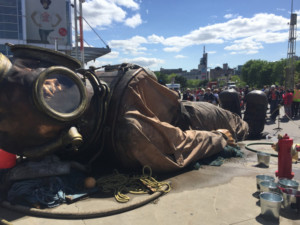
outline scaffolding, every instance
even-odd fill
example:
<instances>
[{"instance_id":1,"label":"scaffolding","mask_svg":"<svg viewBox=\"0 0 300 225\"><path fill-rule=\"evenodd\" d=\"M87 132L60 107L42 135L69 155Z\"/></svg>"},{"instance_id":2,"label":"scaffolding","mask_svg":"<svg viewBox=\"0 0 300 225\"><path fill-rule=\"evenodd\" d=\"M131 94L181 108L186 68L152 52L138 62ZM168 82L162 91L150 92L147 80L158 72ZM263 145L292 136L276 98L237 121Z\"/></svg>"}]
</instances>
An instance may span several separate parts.
<instances>
[{"instance_id":1,"label":"scaffolding","mask_svg":"<svg viewBox=\"0 0 300 225\"><path fill-rule=\"evenodd\" d=\"M82 65L86 63L111 52L111 50L109 47L98 34L90 25L87 20L83 17L82 12L82 3L86 2L84 0L74 0L74 4L71 5L74 9L74 23L75 29L74 27L75 35L75 46L72 50L71 55L81 61ZM84 40L83 33L83 21L87 22L86 23L104 44L106 48L92 47L85 47L83 42L88 43ZM77 10L77 1L79 1L79 10ZM79 49L80 51L80 57L79 54ZM78 25L79 27L79 32L78 29ZM80 44L80 46L77 45Z\"/></svg>"},{"instance_id":2,"label":"scaffolding","mask_svg":"<svg viewBox=\"0 0 300 225\"><path fill-rule=\"evenodd\" d=\"M287 68L286 73L285 88L288 89L294 89L295 82L294 78L295 68L295 62L296 41L297 21L297 14L295 13L293 13L293 0L292 0L291 9L291 16L289 26L290 24L289 33L288 47L287 58Z\"/></svg>"}]
</instances>

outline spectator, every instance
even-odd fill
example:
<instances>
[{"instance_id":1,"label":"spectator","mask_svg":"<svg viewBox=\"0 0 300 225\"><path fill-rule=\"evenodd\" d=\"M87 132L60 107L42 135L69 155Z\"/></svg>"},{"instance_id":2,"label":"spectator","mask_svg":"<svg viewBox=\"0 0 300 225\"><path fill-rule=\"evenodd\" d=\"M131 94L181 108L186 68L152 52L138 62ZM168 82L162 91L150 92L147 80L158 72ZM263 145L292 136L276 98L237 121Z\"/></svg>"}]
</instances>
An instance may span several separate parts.
<instances>
[{"instance_id":1,"label":"spectator","mask_svg":"<svg viewBox=\"0 0 300 225\"><path fill-rule=\"evenodd\" d=\"M205 91L202 87L201 89L199 88L200 89L196 96L196 101L204 101L204 93Z\"/></svg>"},{"instance_id":2,"label":"spectator","mask_svg":"<svg viewBox=\"0 0 300 225\"><path fill-rule=\"evenodd\" d=\"M183 100L192 101L194 100L194 97L191 93L191 91L188 87L183 95Z\"/></svg>"},{"instance_id":3,"label":"spectator","mask_svg":"<svg viewBox=\"0 0 300 225\"><path fill-rule=\"evenodd\" d=\"M211 89L209 88L207 88L205 93L204 96L204 101L211 103L215 100L215 96L211 93Z\"/></svg>"},{"instance_id":4,"label":"spectator","mask_svg":"<svg viewBox=\"0 0 300 225\"><path fill-rule=\"evenodd\" d=\"M285 113L285 115L289 118L293 117L292 116L292 113L291 108L293 100L293 96L292 91L288 89L283 95L283 102Z\"/></svg>"},{"instance_id":5,"label":"spectator","mask_svg":"<svg viewBox=\"0 0 300 225\"><path fill-rule=\"evenodd\" d=\"M246 85L244 91L244 96L246 96L249 92L249 87L250 86Z\"/></svg>"},{"instance_id":6,"label":"spectator","mask_svg":"<svg viewBox=\"0 0 300 225\"><path fill-rule=\"evenodd\" d=\"M298 84L297 84L295 89L294 90L293 96L292 109L292 116L293 118L297 117L298 111L299 111L300 97L300 83Z\"/></svg>"},{"instance_id":7,"label":"spectator","mask_svg":"<svg viewBox=\"0 0 300 225\"><path fill-rule=\"evenodd\" d=\"M272 85L270 90L269 93L268 97L270 105L271 115L270 117L273 122L277 119L276 118L279 114L279 108L278 108L280 103L282 99L282 97L279 92L275 87L275 85Z\"/></svg>"},{"instance_id":8,"label":"spectator","mask_svg":"<svg viewBox=\"0 0 300 225\"><path fill-rule=\"evenodd\" d=\"M212 103L215 105L219 105L219 94L217 93L219 93L218 89L214 89L213 94L215 98Z\"/></svg>"}]
</instances>

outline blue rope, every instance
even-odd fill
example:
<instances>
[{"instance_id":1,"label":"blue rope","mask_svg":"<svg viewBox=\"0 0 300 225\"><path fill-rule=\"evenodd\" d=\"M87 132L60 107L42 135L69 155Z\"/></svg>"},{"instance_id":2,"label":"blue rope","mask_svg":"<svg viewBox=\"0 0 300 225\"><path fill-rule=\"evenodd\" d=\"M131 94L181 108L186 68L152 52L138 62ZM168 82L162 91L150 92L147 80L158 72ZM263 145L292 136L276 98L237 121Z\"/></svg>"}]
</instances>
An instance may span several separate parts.
<instances>
[{"instance_id":1,"label":"blue rope","mask_svg":"<svg viewBox=\"0 0 300 225\"><path fill-rule=\"evenodd\" d=\"M50 177L46 178L20 181L14 183L8 192L7 198L9 202L16 204L28 205L31 206L37 204L41 205L43 207L47 207L52 208L57 206L65 202L65 190L63 182L61 178L57 177Z\"/></svg>"},{"instance_id":2,"label":"blue rope","mask_svg":"<svg viewBox=\"0 0 300 225\"><path fill-rule=\"evenodd\" d=\"M76 171L72 171L70 174L62 176L55 176L26 180L18 181L13 184L7 194L7 200L13 204L17 204L26 205L31 207L37 205L48 208L52 208L66 202L66 195L71 195L84 193L88 193L90 190L84 190L83 185L83 181L85 177L83 173Z\"/></svg>"}]
</instances>

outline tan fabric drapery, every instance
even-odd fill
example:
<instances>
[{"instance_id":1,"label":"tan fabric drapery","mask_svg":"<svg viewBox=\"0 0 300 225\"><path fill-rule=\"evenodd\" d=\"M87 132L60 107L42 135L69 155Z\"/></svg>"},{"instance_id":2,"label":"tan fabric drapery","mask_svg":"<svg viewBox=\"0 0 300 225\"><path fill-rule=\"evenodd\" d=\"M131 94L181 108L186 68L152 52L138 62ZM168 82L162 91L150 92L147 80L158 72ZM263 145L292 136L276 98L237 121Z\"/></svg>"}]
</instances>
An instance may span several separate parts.
<instances>
[{"instance_id":1,"label":"tan fabric drapery","mask_svg":"<svg viewBox=\"0 0 300 225\"><path fill-rule=\"evenodd\" d=\"M197 102L181 102L178 98L177 93L170 90L166 87L161 85L144 71L142 71L131 80L123 95L116 123L115 154L124 166L129 167L144 165L149 165L154 171L165 172L178 170L202 158L208 157L223 150L226 145L226 141L220 133L215 131L220 128L227 129L235 136L240 139L246 136L248 132L248 125L238 116L228 111L215 106L209 103ZM187 128L182 128L185 124Z\"/></svg>"}]
</instances>

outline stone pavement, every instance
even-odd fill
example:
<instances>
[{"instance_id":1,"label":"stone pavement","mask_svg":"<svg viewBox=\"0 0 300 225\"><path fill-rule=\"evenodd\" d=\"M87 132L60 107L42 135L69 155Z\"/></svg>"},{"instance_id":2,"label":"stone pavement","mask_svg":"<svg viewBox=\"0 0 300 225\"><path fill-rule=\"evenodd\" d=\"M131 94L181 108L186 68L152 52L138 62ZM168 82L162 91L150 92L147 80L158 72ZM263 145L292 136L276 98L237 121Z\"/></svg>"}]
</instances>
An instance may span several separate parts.
<instances>
[{"instance_id":1,"label":"stone pavement","mask_svg":"<svg viewBox=\"0 0 300 225\"><path fill-rule=\"evenodd\" d=\"M256 175L262 174L266 174L274 176L277 169L277 157L271 157L269 168L263 168L257 167L257 160L256 153L245 149L245 144L256 142L272 142L272 139L268 140L257 140L240 142L241 149L245 154L245 158L232 158L226 161L221 167L203 166L198 170L194 170L179 174L175 174L165 179L172 182L172 189L170 193L164 195L150 203L136 209L114 215L88 219L56 219L35 217L26 215L0 207L0 217L4 218L13 224L20 225L34 224L53 225L67 224L78 225L120 224L125 225L137 224L144 225L163 224L161 225L178 224L182 225L187 224L195 225L202 224L216 225L237 224L241 225L254 224L278 224L278 222L265 220L260 214L259 200L256 194ZM266 124L265 131L269 133L271 137L276 138L278 134L288 134L294 141L294 143L300 143L300 120L283 122L272 124ZM300 215L295 211L289 211L281 209L279 224L300 224ZM108 201L94 201L92 197L91 199L80 201L73 206L79 213L80 207L92 210L102 207L106 208ZM294 179L300 182L300 164L293 164ZM265 146L256 146L257 150L266 149L273 152Z\"/></svg>"}]
</instances>

